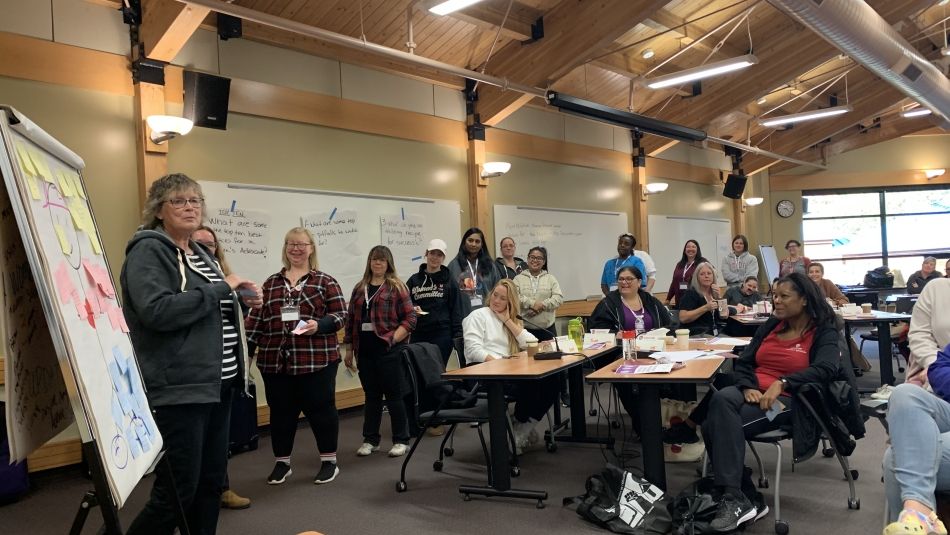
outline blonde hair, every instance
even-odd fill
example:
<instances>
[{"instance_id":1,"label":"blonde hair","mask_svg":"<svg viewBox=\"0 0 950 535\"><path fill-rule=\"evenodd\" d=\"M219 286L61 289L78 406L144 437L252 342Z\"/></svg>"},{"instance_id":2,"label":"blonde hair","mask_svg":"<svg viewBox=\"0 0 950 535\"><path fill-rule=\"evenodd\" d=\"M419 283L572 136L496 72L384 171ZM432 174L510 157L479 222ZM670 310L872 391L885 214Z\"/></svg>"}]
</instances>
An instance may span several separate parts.
<instances>
[{"instance_id":1,"label":"blonde hair","mask_svg":"<svg viewBox=\"0 0 950 535\"><path fill-rule=\"evenodd\" d=\"M513 281L509 279L501 279L492 290L491 294L500 287L506 288L507 292L507 310L509 318L517 325L523 328L523 323L518 317L520 314L520 301L517 287ZM516 338L509 329L505 329L508 340L509 350L509 354L515 354L520 351L520 347ZM489 295L489 300L491 299L491 295Z\"/></svg>"},{"instance_id":2,"label":"blonde hair","mask_svg":"<svg viewBox=\"0 0 950 535\"><path fill-rule=\"evenodd\" d=\"M695 269L692 276L690 286L694 290L701 295L703 294L703 290L701 288L699 280L699 273L703 268L707 268L711 270L713 277L712 287L716 286L717 274L715 267L710 262L700 262Z\"/></svg>"},{"instance_id":3,"label":"blonde hair","mask_svg":"<svg viewBox=\"0 0 950 535\"><path fill-rule=\"evenodd\" d=\"M294 227L285 234L284 243L282 247L282 263L285 269L290 269L290 263L287 257L287 240L293 235L302 234L306 236L312 246L310 254L308 258L308 263L310 270L314 271L318 270L317 244L313 235L308 229L301 227Z\"/></svg>"},{"instance_id":4,"label":"blonde hair","mask_svg":"<svg viewBox=\"0 0 950 535\"><path fill-rule=\"evenodd\" d=\"M207 231L212 237L215 244L215 248L213 256L217 261L223 274L227 276L232 273L231 269L227 261L222 247L215 231L210 227L205 225L201 225L192 233L192 237L197 231Z\"/></svg>"},{"instance_id":5,"label":"blonde hair","mask_svg":"<svg viewBox=\"0 0 950 535\"><path fill-rule=\"evenodd\" d=\"M357 290L368 285L372 277L371 262L375 259L381 259L387 261L387 266L385 274L385 281L393 290L404 290L408 291L406 286L398 276L391 251L388 247L381 245L376 245L368 253L365 267L363 277L357 285Z\"/></svg>"}]
</instances>

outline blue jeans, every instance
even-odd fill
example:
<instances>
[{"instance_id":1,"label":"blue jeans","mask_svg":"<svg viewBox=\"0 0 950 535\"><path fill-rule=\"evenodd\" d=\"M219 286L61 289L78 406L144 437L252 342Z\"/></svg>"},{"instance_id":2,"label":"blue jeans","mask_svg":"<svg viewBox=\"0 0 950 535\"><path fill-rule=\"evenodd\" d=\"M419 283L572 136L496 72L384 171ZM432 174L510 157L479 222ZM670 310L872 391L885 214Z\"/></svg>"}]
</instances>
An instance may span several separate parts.
<instances>
[{"instance_id":1,"label":"blue jeans","mask_svg":"<svg viewBox=\"0 0 950 535\"><path fill-rule=\"evenodd\" d=\"M887 419L889 428L891 445L885 453L884 461L885 491L888 504L889 521L897 520L905 500L915 500L935 510L935 489L950 489L950 404L919 386L908 384L897 385L890 397Z\"/></svg>"}]
</instances>

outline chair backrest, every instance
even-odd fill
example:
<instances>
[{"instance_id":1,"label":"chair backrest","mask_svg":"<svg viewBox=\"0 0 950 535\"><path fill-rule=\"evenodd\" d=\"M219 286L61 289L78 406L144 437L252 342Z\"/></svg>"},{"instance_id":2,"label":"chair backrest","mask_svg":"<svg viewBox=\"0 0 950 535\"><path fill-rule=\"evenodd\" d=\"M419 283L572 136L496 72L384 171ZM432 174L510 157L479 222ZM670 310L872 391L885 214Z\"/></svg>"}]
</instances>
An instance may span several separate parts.
<instances>
[{"instance_id":1,"label":"chair backrest","mask_svg":"<svg viewBox=\"0 0 950 535\"><path fill-rule=\"evenodd\" d=\"M430 405L438 404L437 393L431 390L441 388L444 384L440 377L444 367L438 347L429 343L421 342L408 344L401 351L405 364L412 391L405 399L410 414L414 421L419 421L419 414L428 410ZM431 380L426 380L427 376Z\"/></svg>"},{"instance_id":2,"label":"chair backrest","mask_svg":"<svg viewBox=\"0 0 950 535\"><path fill-rule=\"evenodd\" d=\"M453 346L456 352L460 367L463 368L467 366L467 361L465 357L464 348L464 337L453 338Z\"/></svg>"},{"instance_id":3,"label":"chair backrest","mask_svg":"<svg viewBox=\"0 0 950 535\"><path fill-rule=\"evenodd\" d=\"M896 303L896 313L911 313L914 306L917 301L918 296L902 296L897 298Z\"/></svg>"}]
</instances>

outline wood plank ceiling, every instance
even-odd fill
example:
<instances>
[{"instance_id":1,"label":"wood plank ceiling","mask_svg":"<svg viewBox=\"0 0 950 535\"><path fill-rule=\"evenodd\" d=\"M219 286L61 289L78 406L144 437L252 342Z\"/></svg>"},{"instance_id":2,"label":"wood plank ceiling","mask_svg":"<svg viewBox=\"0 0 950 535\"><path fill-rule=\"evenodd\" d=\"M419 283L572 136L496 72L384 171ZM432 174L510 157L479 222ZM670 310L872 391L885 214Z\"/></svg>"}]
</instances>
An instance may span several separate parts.
<instances>
[{"instance_id":1,"label":"wood plank ceiling","mask_svg":"<svg viewBox=\"0 0 950 535\"><path fill-rule=\"evenodd\" d=\"M844 56L818 36L763 0L488 0L444 17L431 14L419 0L234 0L234 4L400 50L407 50L410 18L416 55L543 88L548 88L615 107L706 130L710 134L808 161L822 162L831 155L892 138L933 129L930 121L902 119L898 112L909 101L896 90ZM450 75L373 56L249 22L244 29L245 38L390 71L459 88L463 81ZM945 11L934 0L866 0L926 56L939 61ZM652 77L744 54L752 49L760 63L746 70L704 81L699 95L693 95L690 87L651 91L637 81L648 72ZM542 100L482 85L477 108L486 124L495 125L523 105L544 106ZM756 119L764 114L777 115L830 106L833 98L855 107L852 113L783 130L760 127ZM743 162L747 173L773 166L773 173L795 165L751 154ZM658 155L672 144L668 140L648 136L644 141L649 155ZM544 23L544 38L531 42L531 27L540 17Z\"/></svg>"}]
</instances>

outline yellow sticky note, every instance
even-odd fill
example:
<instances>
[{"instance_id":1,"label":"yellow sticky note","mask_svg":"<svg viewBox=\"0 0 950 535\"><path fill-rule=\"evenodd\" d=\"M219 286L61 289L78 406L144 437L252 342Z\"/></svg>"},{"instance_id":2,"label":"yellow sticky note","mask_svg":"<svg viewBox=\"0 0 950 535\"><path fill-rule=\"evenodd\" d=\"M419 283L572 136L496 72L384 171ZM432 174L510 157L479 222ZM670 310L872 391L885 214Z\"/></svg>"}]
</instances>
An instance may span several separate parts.
<instances>
[{"instance_id":1,"label":"yellow sticky note","mask_svg":"<svg viewBox=\"0 0 950 535\"><path fill-rule=\"evenodd\" d=\"M54 223L54 228L60 243L63 253L67 255L71 254L71 245L66 236L65 230L58 223Z\"/></svg>"},{"instance_id":2,"label":"yellow sticky note","mask_svg":"<svg viewBox=\"0 0 950 535\"><path fill-rule=\"evenodd\" d=\"M75 194L73 182L67 171L60 169L57 173L59 188L60 192L64 198L74 196Z\"/></svg>"},{"instance_id":3,"label":"yellow sticky note","mask_svg":"<svg viewBox=\"0 0 950 535\"><path fill-rule=\"evenodd\" d=\"M16 143L16 150L20 160L21 169L30 175L34 177L37 173L34 167L31 159L26 147L21 143Z\"/></svg>"},{"instance_id":4,"label":"yellow sticky note","mask_svg":"<svg viewBox=\"0 0 950 535\"><path fill-rule=\"evenodd\" d=\"M35 170L39 176L49 182L54 182L54 178L46 161L46 156L43 152L33 149L29 151Z\"/></svg>"},{"instance_id":5,"label":"yellow sticky note","mask_svg":"<svg viewBox=\"0 0 950 535\"><path fill-rule=\"evenodd\" d=\"M88 232L87 235L91 243L93 250L96 255L101 255L101 248L98 241L98 238L95 232Z\"/></svg>"},{"instance_id":6,"label":"yellow sticky note","mask_svg":"<svg viewBox=\"0 0 950 535\"><path fill-rule=\"evenodd\" d=\"M32 176L25 176L24 179L30 192L31 196L34 200L41 200L41 194L35 180Z\"/></svg>"},{"instance_id":7,"label":"yellow sticky note","mask_svg":"<svg viewBox=\"0 0 950 535\"><path fill-rule=\"evenodd\" d=\"M73 184L73 188L76 193L83 199L87 199L79 173L71 169L63 172L71 178Z\"/></svg>"}]
</instances>

